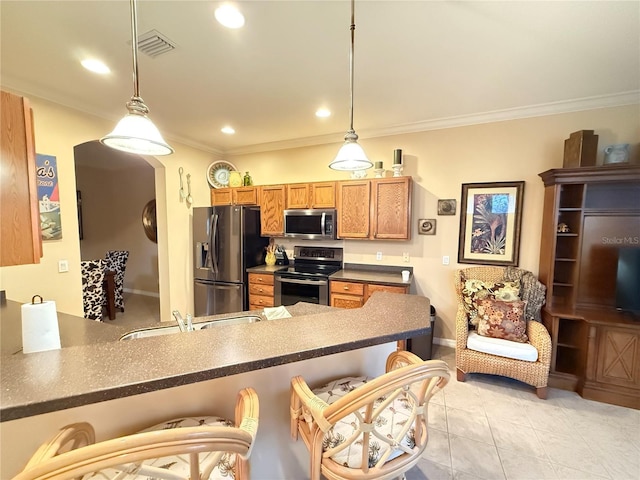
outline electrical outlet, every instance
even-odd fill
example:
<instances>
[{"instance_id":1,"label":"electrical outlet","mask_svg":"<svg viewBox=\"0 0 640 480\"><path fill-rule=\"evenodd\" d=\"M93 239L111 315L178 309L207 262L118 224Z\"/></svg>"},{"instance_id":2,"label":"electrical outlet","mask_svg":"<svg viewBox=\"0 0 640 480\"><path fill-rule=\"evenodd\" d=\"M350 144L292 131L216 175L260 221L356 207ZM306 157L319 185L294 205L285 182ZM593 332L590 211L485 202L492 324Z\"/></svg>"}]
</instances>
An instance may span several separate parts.
<instances>
[{"instance_id":1,"label":"electrical outlet","mask_svg":"<svg viewBox=\"0 0 640 480\"><path fill-rule=\"evenodd\" d=\"M69 267L68 262L67 260L59 260L58 265L58 272L61 273L67 272L69 271Z\"/></svg>"},{"instance_id":2,"label":"electrical outlet","mask_svg":"<svg viewBox=\"0 0 640 480\"><path fill-rule=\"evenodd\" d=\"M445 265L449 265L450 261L450 257L448 256L443 256L442 259L442 264Z\"/></svg>"},{"instance_id":3,"label":"electrical outlet","mask_svg":"<svg viewBox=\"0 0 640 480\"><path fill-rule=\"evenodd\" d=\"M408 263L410 260L410 256L408 252L404 252L403 255L403 262Z\"/></svg>"},{"instance_id":4,"label":"electrical outlet","mask_svg":"<svg viewBox=\"0 0 640 480\"><path fill-rule=\"evenodd\" d=\"M382 252L377 252L376 255L376 259L377 261L381 261L382 259Z\"/></svg>"}]
</instances>

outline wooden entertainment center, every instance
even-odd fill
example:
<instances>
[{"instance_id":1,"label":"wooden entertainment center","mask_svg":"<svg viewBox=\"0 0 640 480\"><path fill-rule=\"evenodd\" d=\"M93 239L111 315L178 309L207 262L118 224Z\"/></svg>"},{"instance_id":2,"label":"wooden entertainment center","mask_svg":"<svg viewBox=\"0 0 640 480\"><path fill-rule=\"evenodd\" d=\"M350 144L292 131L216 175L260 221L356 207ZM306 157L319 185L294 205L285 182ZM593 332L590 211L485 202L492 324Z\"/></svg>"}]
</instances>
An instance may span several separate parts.
<instances>
[{"instance_id":1,"label":"wooden entertainment center","mask_svg":"<svg viewBox=\"0 0 640 480\"><path fill-rule=\"evenodd\" d=\"M619 247L640 247L640 166L626 164L589 167L554 169L539 174L545 186L539 273L540 279L547 287L546 305L543 310L543 321L552 336L552 354L549 386L577 391L584 398L640 409L640 317L616 310L616 280Z\"/></svg>"}]
</instances>

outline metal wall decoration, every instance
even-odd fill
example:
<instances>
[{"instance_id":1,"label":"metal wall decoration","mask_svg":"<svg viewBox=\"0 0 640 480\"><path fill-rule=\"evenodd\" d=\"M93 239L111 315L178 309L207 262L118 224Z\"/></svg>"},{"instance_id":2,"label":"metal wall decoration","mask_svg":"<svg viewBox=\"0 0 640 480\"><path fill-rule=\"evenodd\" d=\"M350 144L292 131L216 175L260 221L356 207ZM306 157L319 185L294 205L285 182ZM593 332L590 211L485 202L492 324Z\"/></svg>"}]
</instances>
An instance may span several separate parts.
<instances>
[{"instance_id":1,"label":"metal wall decoration","mask_svg":"<svg viewBox=\"0 0 640 480\"><path fill-rule=\"evenodd\" d=\"M142 222L144 231L148 239L157 244L157 231L156 208L156 202L154 198L148 202L143 209L142 216Z\"/></svg>"},{"instance_id":2,"label":"metal wall decoration","mask_svg":"<svg viewBox=\"0 0 640 480\"><path fill-rule=\"evenodd\" d=\"M457 203L455 199L443 199L438 201L438 215L455 215L456 211L456 203Z\"/></svg>"},{"instance_id":3,"label":"metal wall decoration","mask_svg":"<svg viewBox=\"0 0 640 480\"><path fill-rule=\"evenodd\" d=\"M514 182L482 183L462 184L462 191L458 259L458 263L465 263L507 266L517 266L519 258L519 249L524 188L524 181Z\"/></svg>"},{"instance_id":4,"label":"metal wall decoration","mask_svg":"<svg viewBox=\"0 0 640 480\"><path fill-rule=\"evenodd\" d=\"M422 235L435 235L436 231L436 219L418 219L418 233Z\"/></svg>"}]
</instances>

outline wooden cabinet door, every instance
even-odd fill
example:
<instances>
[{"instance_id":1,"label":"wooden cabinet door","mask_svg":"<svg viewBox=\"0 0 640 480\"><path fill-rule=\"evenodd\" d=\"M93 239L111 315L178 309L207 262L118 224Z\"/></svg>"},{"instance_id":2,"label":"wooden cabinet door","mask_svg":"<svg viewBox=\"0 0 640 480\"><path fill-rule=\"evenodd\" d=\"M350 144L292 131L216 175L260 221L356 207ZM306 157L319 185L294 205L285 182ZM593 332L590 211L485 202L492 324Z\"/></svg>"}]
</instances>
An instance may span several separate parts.
<instances>
[{"instance_id":1,"label":"wooden cabinet door","mask_svg":"<svg viewBox=\"0 0 640 480\"><path fill-rule=\"evenodd\" d=\"M410 223L411 217L411 177L395 177L382 179L371 180L372 213L371 238L376 239L395 239L406 240L410 239L411 227Z\"/></svg>"},{"instance_id":2,"label":"wooden cabinet door","mask_svg":"<svg viewBox=\"0 0 640 480\"><path fill-rule=\"evenodd\" d=\"M331 293L331 306L341 308L358 308L362 307L364 303L364 299L360 296L339 294L335 294Z\"/></svg>"},{"instance_id":3,"label":"wooden cabinet door","mask_svg":"<svg viewBox=\"0 0 640 480\"><path fill-rule=\"evenodd\" d=\"M306 209L310 208L310 190L308 182L303 184L286 184L286 209Z\"/></svg>"},{"instance_id":4,"label":"wooden cabinet door","mask_svg":"<svg viewBox=\"0 0 640 480\"><path fill-rule=\"evenodd\" d=\"M232 205L233 201L233 196L231 188L221 188L217 189L210 189L211 199L211 205L214 206Z\"/></svg>"},{"instance_id":5,"label":"wooden cabinet door","mask_svg":"<svg viewBox=\"0 0 640 480\"><path fill-rule=\"evenodd\" d=\"M261 236L272 236L283 235L284 229L284 221L283 214L285 202L285 189L284 185L261 186L260 200L261 214Z\"/></svg>"},{"instance_id":6,"label":"wooden cabinet door","mask_svg":"<svg viewBox=\"0 0 640 480\"><path fill-rule=\"evenodd\" d=\"M1 128L0 146L1 150L0 211L2 217L0 236L2 240L0 251L0 266L4 266L39 263L42 256L42 245L36 175L35 152L32 112L28 99L2 91L0 104L1 110L0 124Z\"/></svg>"},{"instance_id":7,"label":"wooden cabinet door","mask_svg":"<svg viewBox=\"0 0 640 480\"><path fill-rule=\"evenodd\" d=\"M315 183L311 183L310 186L311 191L310 195L311 199L311 203L310 208L315 208L319 209L326 208L335 208L336 204L335 193L336 186L336 182L319 182Z\"/></svg>"},{"instance_id":8,"label":"wooden cabinet door","mask_svg":"<svg viewBox=\"0 0 640 480\"><path fill-rule=\"evenodd\" d=\"M598 382L640 390L640 331L631 329L615 328L600 326L598 330L599 339L598 344L596 378Z\"/></svg>"},{"instance_id":9,"label":"wooden cabinet door","mask_svg":"<svg viewBox=\"0 0 640 480\"><path fill-rule=\"evenodd\" d=\"M338 238L368 238L370 229L370 198L371 182L368 180L359 180L357 181L347 181L338 183L337 194L337 203L338 225L337 234Z\"/></svg>"},{"instance_id":10,"label":"wooden cabinet door","mask_svg":"<svg viewBox=\"0 0 640 480\"><path fill-rule=\"evenodd\" d=\"M245 187L238 187L232 189L233 197L233 203L237 205L258 205L258 194L259 188L254 186L249 186Z\"/></svg>"},{"instance_id":11,"label":"wooden cabinet door","mask_svg":"<svg viewBox=\"0 0 640 480\"><path fill-rule=\"evenodd\" d=\"M398 286L375 284L368 284L365 292L365 296L364 300L367 301L368 299L374 292L379 291L389 292L393 293L406 294L408 293L409 286Z\"/></svg>"}]
</instances>

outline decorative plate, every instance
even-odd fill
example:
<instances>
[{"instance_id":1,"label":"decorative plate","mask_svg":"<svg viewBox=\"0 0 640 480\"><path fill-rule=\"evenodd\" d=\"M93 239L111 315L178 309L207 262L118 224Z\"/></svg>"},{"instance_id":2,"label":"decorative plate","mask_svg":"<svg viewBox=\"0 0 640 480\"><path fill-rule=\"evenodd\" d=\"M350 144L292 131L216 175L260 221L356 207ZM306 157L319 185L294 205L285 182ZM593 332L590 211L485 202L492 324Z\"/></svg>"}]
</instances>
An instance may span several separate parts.
<instances>
[{"instance_id":1,"label":"decorative plate","mask_svg":"<svg viewBox=\"0 0 640 480\"><path fill-rule=\"evenodd\" d=\"M211 163L207 169L207 182L214 188L224 188L229 186L229 175L231 171L237 170L235 166L228 162L222 160Z\"/></svg>"}]
</instances>

